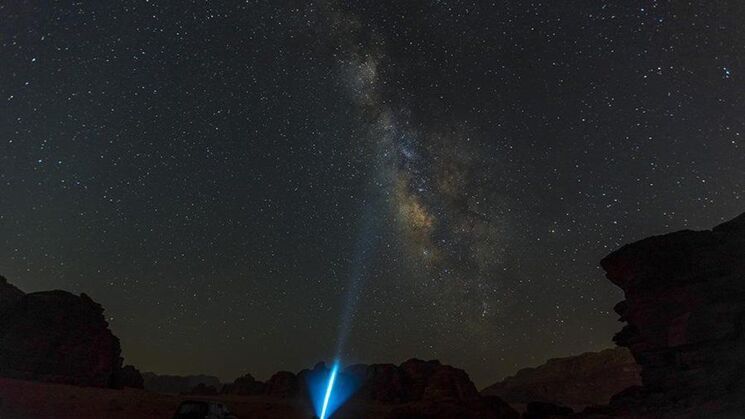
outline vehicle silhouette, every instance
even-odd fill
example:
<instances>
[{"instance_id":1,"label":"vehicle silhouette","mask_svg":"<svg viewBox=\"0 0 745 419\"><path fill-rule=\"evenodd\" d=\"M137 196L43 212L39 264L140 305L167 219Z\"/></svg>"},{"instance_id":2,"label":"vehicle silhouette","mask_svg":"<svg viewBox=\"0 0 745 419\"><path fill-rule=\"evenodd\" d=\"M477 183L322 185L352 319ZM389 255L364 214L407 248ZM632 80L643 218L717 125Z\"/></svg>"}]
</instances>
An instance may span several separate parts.
<instances>
[{"instance_id":1,"label":"vehicle silhouette","mask_svg":"<svg viewBox=\"0 0 745 419\"><path fill-rule=\"evenodd\" d=\"M176 413L172 419L237 419L224 404L219 402L200 400L184 400L179 406Z\"/></svg>"}]
</instances>

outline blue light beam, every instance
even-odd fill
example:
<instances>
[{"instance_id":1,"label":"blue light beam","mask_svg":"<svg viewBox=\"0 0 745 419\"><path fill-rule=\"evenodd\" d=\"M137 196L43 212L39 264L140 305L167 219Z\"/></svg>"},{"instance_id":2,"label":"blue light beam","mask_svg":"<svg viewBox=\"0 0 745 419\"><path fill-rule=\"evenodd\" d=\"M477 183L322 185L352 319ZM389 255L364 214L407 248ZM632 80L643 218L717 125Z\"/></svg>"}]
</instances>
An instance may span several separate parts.
<instances>
[{"instance_id":1,"label":"blue light beam","mask_svg":"<svg viewBox=\"0 0 745 419\"><path fill-rule=\"evenodd\" d=\"M333 389L336 378L338 371L339 365L338 361L334 363L334 364L330 373L327 387L323 403L322 411L321 412L320 419L326 419L326 416L329 402Z\"/></svg>"},{"instance_id":2,"label":"blue light beam","mask_svg":"<svg viewBox=\"0 0 745 419\"><path fill-rule=\"evenodd\" d=\"M340 361L337 357L330 369L315 369L309 373L306 377L310 397L315 415L316 419L328 419L348 400L349 400L360 386L361 382L356 376L344 373L342 370Z\"/></svg>"}]
</instances>

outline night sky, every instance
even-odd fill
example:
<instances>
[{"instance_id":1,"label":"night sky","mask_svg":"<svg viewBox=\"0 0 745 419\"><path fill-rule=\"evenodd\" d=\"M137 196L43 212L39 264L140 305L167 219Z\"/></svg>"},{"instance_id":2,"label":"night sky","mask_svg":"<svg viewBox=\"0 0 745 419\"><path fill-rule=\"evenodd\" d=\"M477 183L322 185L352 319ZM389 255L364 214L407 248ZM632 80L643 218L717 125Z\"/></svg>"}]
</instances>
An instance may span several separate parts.
<instances>
[{"instance_id":1,"label":"night sky","mask_svg":"<svg viewBox=\"0 0 745 419\"><path fill-rule=\"evenodd\" d=\"M101 304L129 364L159 373L209 373L230 380L249 371L261 380L280 368L295 371L332 358L341 345L343 363L401 362L411 357L436 358L467 370L479 387L549 358L605 348L621 325L611 307L623 297L596 266L601 258L625 243L682 228L706 229L745 211L745 4L740 1L362 1L358 2L252 1L13 1L0 3L0 273L27 292L58 288L90 295Z\"/></svg>"}]
</instances>

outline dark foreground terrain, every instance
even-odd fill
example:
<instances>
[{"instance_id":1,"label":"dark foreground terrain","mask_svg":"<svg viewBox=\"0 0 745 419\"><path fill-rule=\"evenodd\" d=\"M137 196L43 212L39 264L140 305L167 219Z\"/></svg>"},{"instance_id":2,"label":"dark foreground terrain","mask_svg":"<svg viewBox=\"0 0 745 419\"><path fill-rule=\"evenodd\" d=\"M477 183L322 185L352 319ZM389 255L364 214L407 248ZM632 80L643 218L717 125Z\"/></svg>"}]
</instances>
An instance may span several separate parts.
<instances>
[{"instance_id":1,"label":"dark foreground terrain","mask_svg":"<svg viewBox=\"0 0 745 419\"><path fill-rule=\"evenodd\" d=\"M0 418L9 419L170 419L181 400L199 398L220 400L229 406L239 419L256 418L279 419L307 419L313 416L311 407L300 399L286 399L263 396L233 396L227 395L212 397L183 396L154 393L139 389L126 389L120 390L34 382L0 378ZM335 418L377 418L384 417L391 411L391 406L355 403L351 403L342 409Z\"/></svg>"},{"instance_id":2,"label":"dark foreground terrain","mask_svg":"<svg viewBox=\"0 0 745 419\"><path fill-rule=\"evenodd\" d=\"M226 404L239 419L259 418L274 419L308 419L313 417L313 411L306 398L281 398L261 395L255 396L222 395L214 396L193 396L163 394L128 388L120 390L34 382L0 378L0 418L9 419L170 419L181 401L188 399L201 399L218 400ZM518 413L496 399L491 403L485 400L465 404L457 401L432 403L426 402L402 403L391 403L351 400L333 415L334 419L360 419L389 418L394 419L435 417L470 418L519 419Z\"/></svg>"}]
</instances>

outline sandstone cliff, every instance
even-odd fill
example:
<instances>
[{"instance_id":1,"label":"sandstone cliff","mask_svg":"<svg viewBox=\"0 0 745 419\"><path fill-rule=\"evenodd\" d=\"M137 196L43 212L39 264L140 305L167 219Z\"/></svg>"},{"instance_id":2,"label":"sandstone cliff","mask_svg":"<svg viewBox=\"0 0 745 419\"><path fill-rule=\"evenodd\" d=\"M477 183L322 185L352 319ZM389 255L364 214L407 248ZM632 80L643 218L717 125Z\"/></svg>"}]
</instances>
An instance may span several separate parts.
<instances>
[{"instance_id":1,"label":"sandstone cliff","mask_svg":"<svg viewBox=\"0 0 745 419\"><path fill-rule=\"evenodd\" d=\"M604 259L601 263L611 281L624 290L626 299L614 308L627 324L614 338L618 344L629 348L641 367L642 387L624 392L610 403L616 411L635 416L665 414L677 417L720 415L724 417L745 417L745 213L735 219L707 231L683 231L650 238L625 246Z\"/></svg>"},{"instance_id":2,"label":"sandstone cliff","mask_svg":"<svg viewBox=\"0 0 745 419\"><path fill-rule=\"evenodd\" d=\"M138 370L131 367L123 369L119 341L112 333L103 315L103 308L84 293L78 296L59 290L25 294L7 282L4 278L0 278L0 376L40 381L88 386L103 387L142 386Z\"/></svg>"}]
</instances>

